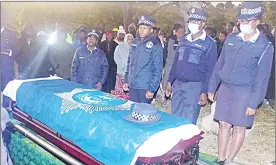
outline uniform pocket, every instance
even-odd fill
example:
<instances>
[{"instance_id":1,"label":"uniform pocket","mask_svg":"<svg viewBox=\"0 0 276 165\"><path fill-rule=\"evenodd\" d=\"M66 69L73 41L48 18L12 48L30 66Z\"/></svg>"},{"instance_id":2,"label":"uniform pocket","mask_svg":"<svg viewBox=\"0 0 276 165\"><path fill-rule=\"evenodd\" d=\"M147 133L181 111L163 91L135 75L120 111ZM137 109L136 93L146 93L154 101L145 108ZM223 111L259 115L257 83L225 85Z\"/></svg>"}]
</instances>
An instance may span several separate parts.
<instances>
[{"instance_id":1,"label":"uniform pocket","mask_svg":"<svg viewBox=\"0 0 276 165\"><path fill-rule=\"evenodd\" d=\"M191 53L190 51L188 62L191 63L195 64L199 64L201 60L200 60L202 53L202 51L200 50L195 49L191 49Z\"/></svg>"},{"instance_id":2,"label":"uniform pocket","mask_svg":"<svg viewBox=\"0 0 276 165\"><path fill-rule=\"evenodd\" d=\"M80 66L86 66L86 60L84 56L80 56L78 57L79 59Z\"/></svg>"},{"instance_id":3,"label":"uniform pocket","mask_svg":"<svg viewBox=\"0 0 276 165\"><path fill-rule=\"evenodd\" d=\"M245 61L244 65L249 68L257 68L258 66L258 62L260 58L259 55L254 52L251 52L253 53L248 56L245 56L243 59L243 61Z\"/></svg>"},{"instance_id":4,"label":"uniform pocket","mask_svg":"<svg viewBox=\"0 0 276 165\"><path fill-rule=\"evenodd\" d=\"M180 47L178 51L179 55L178 57L178 61L184 60L183 59L185 52L186 48L184 47Z\"/></svg>"}]
</instances>

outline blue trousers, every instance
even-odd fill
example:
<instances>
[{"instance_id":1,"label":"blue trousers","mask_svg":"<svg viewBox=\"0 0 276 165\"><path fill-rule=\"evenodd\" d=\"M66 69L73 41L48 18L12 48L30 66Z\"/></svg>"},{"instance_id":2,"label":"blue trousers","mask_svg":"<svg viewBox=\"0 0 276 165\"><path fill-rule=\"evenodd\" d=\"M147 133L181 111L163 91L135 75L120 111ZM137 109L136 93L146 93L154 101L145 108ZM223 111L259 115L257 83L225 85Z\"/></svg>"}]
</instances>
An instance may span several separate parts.
<instances>
[{"instance_id":1,"label":"blue trousers","mask_svg":"<svg viewBox=\"0 0 276 165\"><path fill-rule=\"evenodd\" d=\"M129 91L130 100L135 102L142 103L146 103L150 104L152 100L153 99L148 99L146 98L146 94L147 90L141 89L136 89L130 88Z\"/></svg>"},{"instance_id":2,"label":"blue trousers","mask_svg":"<svg viewBox=\"0 0 276 165\"><path fill-rule=\"evenodd\" d=\"M201 107L202 106L198 104L202 88L202 83L200 82L183 82L179 80L177 80L173 83L172 90L172 114L179 117L183 117L189 120L194 124L196 124L199 114Z\"/></svg>"},{"instance_id":3,"label":"blue trousers","mask_svg":"<svg viewBox=\"0 0 276 165\"><path fill-rule=\"evenodd\" d=\"M13 58L7 55L1 55L2 62L1 71L1 89L2 93L8 83L10 81L14 79L14 62ZM4 96L3 97L3 103L2 103L4 108L7 108L9 106L10 100L8 97Z\"/></svg>"}]
</instances>

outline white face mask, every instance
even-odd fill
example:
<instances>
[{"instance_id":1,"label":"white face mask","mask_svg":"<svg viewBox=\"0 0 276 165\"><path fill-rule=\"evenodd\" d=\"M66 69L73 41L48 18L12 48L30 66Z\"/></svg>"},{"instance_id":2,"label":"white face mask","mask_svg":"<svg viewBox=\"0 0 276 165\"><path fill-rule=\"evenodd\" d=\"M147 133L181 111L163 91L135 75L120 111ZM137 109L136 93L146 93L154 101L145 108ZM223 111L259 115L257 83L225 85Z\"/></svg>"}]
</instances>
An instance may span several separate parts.
<instances>
[{"instance_id":1,"label":"white face mask","mask_svg":"<svg viewBox=\"0 0 276 165\"><path fill-rule=\"evenodd\" d=\"M244 34L248 34L252 33L253 29L251 25L249 24L241 24L240 27L241 32Z\"/></svg>"},{"instance_id":2,"label":"white face mask","mask_svg":"<svg viewBox=\"0 0 276 165\"><path fill-rule=\"evenodd\" d=\"M199 32L199 25L197 24L192 23L188 23L188 29L190 30L191 34L195 34Z\"/></svg>"}]
</instances>

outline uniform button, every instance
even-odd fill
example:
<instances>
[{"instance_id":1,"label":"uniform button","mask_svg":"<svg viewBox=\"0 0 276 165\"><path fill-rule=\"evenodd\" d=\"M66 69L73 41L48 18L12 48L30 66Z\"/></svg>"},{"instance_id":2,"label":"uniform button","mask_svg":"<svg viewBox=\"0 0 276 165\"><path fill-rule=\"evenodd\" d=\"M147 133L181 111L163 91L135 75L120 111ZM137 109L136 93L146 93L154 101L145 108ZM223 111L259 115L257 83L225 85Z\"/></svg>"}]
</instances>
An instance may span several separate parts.
<instances>
[{"instance_id":1,"label":"uniform button","mask_svg":"<svg viewBox=\"0 0 276 165\"><path fill-rule=\"evenodd\" d=\"M88 61L90 60L89 58Z\"/></svg>"},{"instance_id":2,"label":"uniform button","mask_svg":"<svg viewBox=\"0 0 276 165\"><path fill-rule=\"evenodd\" d=\"M89 71L89 69L86 70Z\"/></svg>"}]
</instances>

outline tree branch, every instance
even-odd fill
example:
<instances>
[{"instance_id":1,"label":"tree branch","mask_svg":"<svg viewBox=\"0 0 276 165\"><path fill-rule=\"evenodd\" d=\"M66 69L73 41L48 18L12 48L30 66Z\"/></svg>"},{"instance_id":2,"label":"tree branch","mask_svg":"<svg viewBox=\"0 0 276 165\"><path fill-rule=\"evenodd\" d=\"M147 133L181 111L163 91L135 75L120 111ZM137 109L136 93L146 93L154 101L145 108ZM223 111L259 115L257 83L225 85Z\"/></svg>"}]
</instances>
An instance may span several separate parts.
<instances>
[{"instance_id":1,"label":"tree branch","mask_svg":"<svg viewBox=\"0 0 276 165\"><path fill-rule=\"evenodd\" d=\"M149 16L151 16L155 14L161 10L162 9L166 7L167 6L175 4L175 2L169 2L165 4L159 6L151 12L150 11Z\"/></svg>"}]
</instances>

